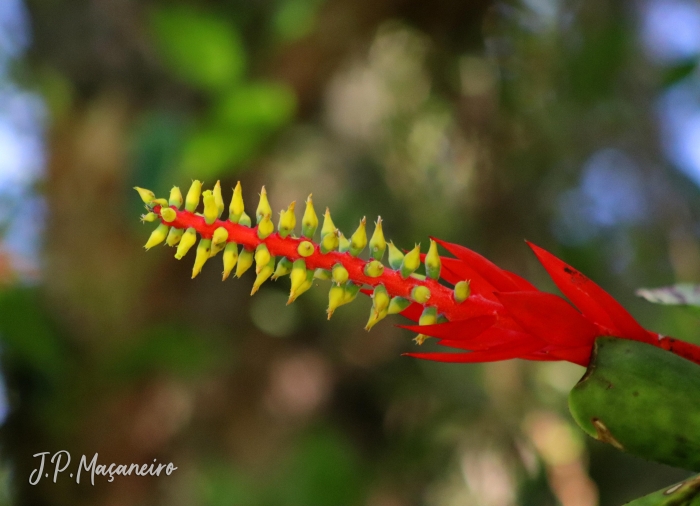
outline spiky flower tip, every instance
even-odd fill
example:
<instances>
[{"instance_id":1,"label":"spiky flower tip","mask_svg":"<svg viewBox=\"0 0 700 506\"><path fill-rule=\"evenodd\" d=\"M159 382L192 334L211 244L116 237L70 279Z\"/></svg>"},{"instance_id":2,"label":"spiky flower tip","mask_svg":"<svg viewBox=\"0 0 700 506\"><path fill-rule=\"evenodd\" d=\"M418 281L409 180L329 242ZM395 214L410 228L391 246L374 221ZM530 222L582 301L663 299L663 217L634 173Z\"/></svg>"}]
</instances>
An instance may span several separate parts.
<instances>
[{"instance_id":1,"label":"spiky flower tip","mask_svg":"<svg viewBox=\"0 0 700 506\"><path fill-rule=\"evenodd\" d=\"M341 306L355 299L360 290L371 296L373 303L366 329L370 329L389 314L399 313L419 324L403 327L419 333L415 340L419 345L429 337L436 337L438 344L460 350L456 353L408 353L417 358L447 362L489 362L517 358L543 361L564 360L585 366L589 363L595 340L602 335L640 341L670 351L700 365L700 347L644 330L624 308L599 286L545 250L528 243L553 280L574 306L558 296L540 291L524 279L495 265L477 253L462 246L431 238L427 254L421 254L419 245L403 253L390 241L385 240L380 217L368 242L364 217L349 240L334 226L329 209L325 212L318 242L313 239L319 223L311 198L307 198L301 237L295 235L296 220L294 203L281 212L277 232L271 219L272 211L264 186L256 212L257 226L251 228L251 220L245 212L240 183L234 189L227 220L221 219L224 207L220 184L203 192L200 181L194 181L183 202L179 188L173 188L169 200L158 198L148 190L136 188L148 211L143 221L161 221L146 243L147 250L162 242L177 247L176 258L181 259L199 240L192 276L196 277L208 259L223 251L224 279L236 268L235 275L240 277L255 264L256 277L251 295L267 280L289 275L291 282L289 304L310 289L316 279L330 281L328 319ZM455 257L439 256L438 244ZM381 261L388 247L388 266ZM369 244L368 259L360 257ZM196 213L203 196L203 212ZM425 268L425 275L416 272L422 264Z\"/></svg>"}]
</instances>

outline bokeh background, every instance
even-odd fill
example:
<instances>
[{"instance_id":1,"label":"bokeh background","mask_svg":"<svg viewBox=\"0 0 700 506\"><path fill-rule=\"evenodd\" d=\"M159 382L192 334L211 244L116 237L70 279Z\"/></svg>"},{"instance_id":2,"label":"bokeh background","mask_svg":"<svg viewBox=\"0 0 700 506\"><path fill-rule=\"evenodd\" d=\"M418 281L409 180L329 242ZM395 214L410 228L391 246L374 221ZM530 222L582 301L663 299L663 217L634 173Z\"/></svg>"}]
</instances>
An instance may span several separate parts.
<instances>
[{"instance_id":1,"label":"bokeh background","mask_svg":"<svg viewBox=\"0 0 700 506\"><path fill-rule=\"evenodd\" d=\"M362 216L383 216L386 234L404 248L433 235L468 246L547 289L556 290L522 240L533 240L588 274L623 302L646 327L698 343L698 321L679 310L656 307L634 297L634 289L700 279L700 3L689 0L231 0L222 1L90 0L1 0L0 7L0 357L2 361L0 504L35 505L372 506L614 506L687 476L683 472L630 457L584 436L568 415L565 396L584 370L572 364L513 361L486 365L434 364L400 357L415 347L395 317L364 333L370 300L358 300L325 321L326 282L285 308L288 280L269 282L251 299L252 274L222 284L217 257L196 280L189 280L193 255L176 262L169 248L141 249L154 225L138 222L144 208L132 186L144 186L164 197L172 184L186 189L193 178L223 182L226 199L239 179L251 210L264 183L275 211L312 193L320 211L330 205L336 224L348 235ZM75 459L98 452L100 463L172 462L179 468L171 477L99 479L95 487L68 479L29 486L34 452L69 450Z\"/></svg>"}]
</instances>

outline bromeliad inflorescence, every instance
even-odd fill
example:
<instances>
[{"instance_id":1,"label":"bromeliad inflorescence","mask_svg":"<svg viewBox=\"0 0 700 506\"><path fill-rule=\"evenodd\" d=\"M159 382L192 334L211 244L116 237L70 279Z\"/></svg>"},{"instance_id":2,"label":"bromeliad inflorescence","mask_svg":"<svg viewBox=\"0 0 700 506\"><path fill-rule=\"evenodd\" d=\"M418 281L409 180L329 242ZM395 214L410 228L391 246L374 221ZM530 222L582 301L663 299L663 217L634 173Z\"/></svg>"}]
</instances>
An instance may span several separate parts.
<instances>
[{"instance_id":1,"label":"bromeliad inflorescence","mask_svg":"<svg viewBox=\"0 0 700 506\"><path fill-rule=\"evenodd\" d=\"M700 347L646 330L604 290L574 269L543 249L528 243L561 291L574 306L559 296L540 291L520 276L498 267L482 256L462 246L431 238L427 253L422 254L419 245L404 253L384 237L382 219L378 218L369 240L364 217L349 239L333 224L329 209L325 210L318 243L314 239L319 223L311 196L306 200L300 236L295 235L297 224L294 201L280 213L276 231L272 220L273 212L263 186L255 213L256 227L245 212L240 183L235 187L228 211L228 219L222 219L225 206L219 181L212 190L203 191L200 181L194 181L184 199L179 188L173 188L168 199L158 198L149 190L136 187L148 210L142 221L161 221L144 246L149 249L163 242L177 249L174 257L180 259L197 244L192 276L196 277L210 258L222 253L224 281L234 272L238 278L254 265L256 275L251 295L267 280L289 275L291 282L289 304L312 287L314 279L331 280L327 313L329 319L337 308L354 300L360 291L371 295L373 303L366 329L370 329L388 315L399 313L419 324L404 327L419 333L416 342L420 344L429 336L436 337L438 344L462 350L457 353L408 353L413 357L446 362L487 362L516 358L547 361L564 360L585 366L589 365L596 338L610 336L637 341L670 351L700 365ZM455 259L438 255L438 244L445 248ZM360 256L367 247L370 251L367 260ZM417 272L422 263L426 274ZM204 209L197 213L201 201ZM388 265L381 263L387 255Z\"/></svg>"}]
</instances>

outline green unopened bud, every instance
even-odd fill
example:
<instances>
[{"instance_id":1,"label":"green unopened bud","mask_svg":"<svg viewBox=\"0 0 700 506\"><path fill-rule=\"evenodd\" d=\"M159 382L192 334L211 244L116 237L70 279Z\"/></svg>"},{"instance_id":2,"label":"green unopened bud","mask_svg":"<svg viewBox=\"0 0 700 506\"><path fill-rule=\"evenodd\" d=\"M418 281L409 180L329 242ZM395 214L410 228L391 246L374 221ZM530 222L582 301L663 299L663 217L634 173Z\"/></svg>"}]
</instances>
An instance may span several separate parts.
<instances>
[{"instance_id":1,"label":"green unopened bud","mask_svg":"<svg viewBox=\"0 0 700 506\"><path fill-rule=\"evenodd\" d=\"M226 280L229 276L236 264L238 260L238 245L234 242L228 242L224 248L223 257L223 264L224 268L222 276L222 281Z\"/></svg>"},{"instance_id":2,"label":"green unopened bud","mask_svg":"<svg viewBox=\"0 0 700 506\"><path fill-rule=\"evenodd\" d=\"M308 241L302 241L298 246L297 251L299 255L303 257L307 257L311 256L314 252L314 244Z\"/></svg>"},{"instance_id":3,"label":"green unopened bud","mask_svg":"<svg viewBox=\"0 0 700 506\"><path fill-rule=\"evenodd\" d=\"M204 207L203 215L206 223L209 225L213 224L218 218L218 208L216 204L216 198L211 190L205 190L202 195L203 199Z\"/></svg>"},{"instance_id":4,"label":"green unopened bud","mask_svg":"<svg viewBox=\"0 0 700 506\"><path fill-rule=\"evenodd\" d=\"M166 239L166 244L171 247L176 246L180 241L184 233L184 229L181 228L171 227L169 231L168 235Z\"/></svg>"},{"instance_id":5,"label":"green unopened bud","mask_svg":"<svg viewBox=\"0 0 700 506\"><path fill-rule=\"evenodd\" d=\"M256 270L257 274L251 292L251 296L255 294L263 283L272 275L275 269L275 258L270 256L268 263L261 268Z\"/></svg>"},{"instance_id":6,"label":"green unopened bud","mask_svg":"<svg viewBox=\"0 0 700 506\"><path fill-rule=\"evenodd\" d=\"M439 279L441 271L441 262L437 247L437 243L431 239L430 244L429 250L425 258L424 263L425 261L426 275L429 277L436 280Z\"/></svg>"},{"instance_id":7,"label":"green unopened bud","mask_svg":"<svg viewBox=\"0 0 700 506\"><path fill-rule=\"evenodd\" d=\"M411 300L401 297L397 296L392 298L389 305L388 310L388 314L398 314L405 310L411 304Z\"/></svg>"},{"instance_id":8,"label":"green unopened bud","mask_svg":"<svg viewBox=\"0 0 700 506\"><path fill-rule=\"evenodd\" d=\"M381 217L378 217L373 234L369 242L370 253L373 258L377 260L381 260L382 259L387 247L387 244L383 232L382 225L382 221Z\"/></svg>"},{"instance_id":9,"label":"green unopened bud","mask_svg":"<svg viewBox=\"0 0 700 506\"><path fill-rule=\"evenodd\" d=\"M328 269L317 268L314 272L314 279L324 280L326 281L331 280L331 273Z\"/></svg>"},{"instance_id":10,"label":"green unopened bud","mask_svg":"<svg viewBox=\"0 0 700 506\"><path fill-rule=\"evenodd\" d=\"M240 225L245 226L250 228L252 224L251 218L244 212L243 212L240 217L238 221L239 226Z\"/></svg>"},{"instance_id":11,"label":"green unopened bud","mask_svg":"<svg viewBox=\"0 0 700 506\"><path fill-rule=\"evenodd\" d=\"M185 210L192 212L196 211L199 204L201 193L202 183L198 180L194 180L191 185L185 198Z\"/></svg>"},{"instance_id":12,"label":"green unopened bud","mask_svg":"<svg viewBox=\"0 0 700 506\"><path fill-rule=\"evenodd\" d=\"M244 202L242 196L242 190L241 185L239 180L235 188L234 187L233 196L229 208L229 221L235 223L239 223L239 220L244 212Z\"/></svg>"},{"instance_id":13,"label":"green unopened bud","mask_svg":"<svg viewBox=\"0 0 700 506\"><path fill-rule=\"evenodd\" d=\"M328 207L327 207L324 215L324 219L321 231L321 239L326 235L335 232L336 228L332 220L330 212Z\"/></svg>"},{"instance_id":14,"label":"green unopened bud","mask_svg":"<svg viewBox=\"0 0 700 506\"><path fill-rule=\"evenodd\" d=\"M454 298L456 302L461 303L465 301L470 295L470 280L460 281L455 285L454 290Z\"/></svg>"},{"instance_id":15,"label":"green unopened bud","mask_svg":"<svg viewBox=\"0 0 700 506\"><path fill-rule=\"evenodd\" d=\"M420 304L425 304L429 299L431 295L430 290L426 287L421 285L414 288L411 293L411 298L416 302Z\"/></svg>"},{"instance_id":16,"label":"green unopened bud","mask_svg":"<svg viewBox=\"0 0 700 506\"><path fill-rule=\"evenodd\" d=\"M389 264L392 269L396 270L400 269L404 258L404 254L394 245L393 241L390 241L388 245L389 253L388 258Z\"/></svg>"},{"instance_id":17,"label":"green unopened bud","mask_svg":"<svg viewBox=\"0 0 700 506\"><path fill-rule=\"evenodd\" d=\"M194 245L196 243L197 237L196 231L192 226L186 230L179 243L175 256L176 259L182 259L186 254Z\"/></svg>"},{"instance_id":18,"label":"green unopened bud","mask_svg":"<svg viewBox=\"0 0 700 506\"><path fill-rule=\"evenodd\" d=\"M278 231L280 236L284 238L294 231L296 225L295 206L295 200L289 206L286 211L281 211L279 220L278 225Z\"/></svg>"},{"instance_id":19,"label":"green unopened bud","mask_svg":"<svg viewBox=\"0 0 700 506\"><path fill-rule=\"evenodd\" d=\"M350 248L350 241L344 236L342 232L338 231L338 240L339 242L338 247L338 251L342 253L348 252Z\"/></svg>"},{"instance_id":20,"label":"green unopened bud","mask_svg":"<svg viewBox=\"0 0 700 506\"><path fill-rule=\"evenodd\" d=\"M133 188L138 192L140 197L145 204L148 205L156 198L154 193L151 191L137 186Z\"/></svg>"},{"instance_id":21,"label":"green unopened bud","mask_svg":"<svg viewBox=\"0 0 700 506\"><path fill-rule=\"evenodd\" d=\"M166 222L169 223L173 222L177 217L177 215L176 211L169 207L163 207L165 208L161 208L160 213L161 218Z\"/></svg>"},{"instance_id":22,"label":"green unopened bud","mask_svg":"<svg viewBox=\"0 0 700 506\"><path fill-rule=\"evenodd\" d=\"M401 265L400 272L401 275L404 279L409 277L420 265L420 244L416 244L414 248L408 253L404 257Z\"/></svg>"},{"instance_id":23,"label":"green unopened bud","mask_svg":"<svg viewBox=\"0 0 700 506\"><path fill-rule=\"evenodd\" d=\"M439 314L437 317L437 323L442 324L440 323L445 323L449 322L449 319L443 314Z\"/></svg>"},{"instance_id":24,"label":"green unopened bud","mask_svg":"<svg viewBox=\"0 0 700 506\"><path fill-rule=\"evenodd\" d=\"M162 198L157 198L153 200L152 200L150 204L152 207L159 206L164 207L168 207L168 202L166 199Z\"/></svg>"},{"instance_id":25,"label":"green unopened bud","mask_svg":"<svg viewBox=\"0 0 700 506\"><path fill-rule=\"evenodd\" d=\"M156 213L150 212L148 213L140 216L142 217L140 218L143 223L150 222L154 222L158 219L158 215Z\"/></svg>"},{"instance_id":26,"label":"green unopened bud","mask_svg":"<svg viewBox=\"0 0 700 506\"><path fill-rule=\"evenodd\" d=\"M218 179L213 189L213 193L217 209L217 218L220 218L225 208L225 204L223 199L221 185Z\"/></svg>"},{"instance_id":27,"label":"green unopened bud","mask_svg":"<svg viewBox=\"0 0 700 506\"><path fill-rule=\"evenodd\" d=\"M260 272L261 269L269 263L271 256L266 245L264 244L259 244L256 249L254 257L256 265L256 274ZM270 275L273 273L271 271Z\"/></svg>"},{"instance_id":28,"label":"green unopened bud","mask_svg":"<svg viewBox=\"0 0 700 506\"><path fill-rule=\"evenodd\" d=\"M339 232L337 229L334 232L324 235L321 241L320 245L320 249L322 254L326 254L337 249L339 244L339 240L338 236Z\"/></svg>"},{"instance_id":29,"label":"green unopened bud","mask_svg":"<svg viewBox=\"0 0 700 506\"><path fill-rule=\"evenodd\" d=\"M274 225L271 220L271 214L265 214L260 221L259 219L257 230L257 234L260 239L265 239L274 232Z\"/></svg>"},{"instance_id":30,"label":"green unopened bud","mask_svg":"<svg viewBox=\"0 0 700 506\"><path fill-rule=\"evenodd\" d=\"M272 209L269 203L265 186L263 186L261 190L259 203L256 212L256 223L260 223L266 215L271 217L272 213Z\"/></svg>"},{"instance_id":31,"label":"green unopened bud","mask_svg":"<svg viewBox=\"0 0 700 506\"><path fill-rule=\"evenodd\" d=\"M296 298L298 296L297 293L305 282L307 273L306 264L303 259L298 259L293 262L293 266L290 275L291 287L290 291L290 295L288 303L293 302Z\"/></svg>"},{"instance_id":32,"label":"green unopened bud","mask_svg":"<svg viewBox=\"0 0 700 506\"><path fill-rule=\"evenodd\" d=\"M287 305L291 304L297 298L302 294L311 288L313 281L314 271L310 269L306 271L306 275L304 280L296 289L292 288L290 292L290 296L288 300ZM294 267L292 273L292 277L294 273Z\"/></svg>"},{"instance_id":33,"label":"green unopened bud","mask_svg":"<svg viewBox=\"0 0 700 506\"><path fill-rule=\"evenodd\" d=\"M169 202L168 202L170 206L174 206L179 209L183 203L183 196L181 191L179 187L173 186L170 192L169 198Z\"/></svg>"},{"instance_id":34,"label":"green unopened bud","mask_svg":"<svg viewBox=\"0 0 700 506\"><path fill-rule=\"evenodd\" d=\"M370 316L368 321L365 327L365 330L370 331L373 326L380 321L386 317L388 313L386 309L380 312L375 310L373 307L370 311Z\"/></svg>"},{"instance_id":35,"label":"green unopened bud","mask_svg":"<svg viewBox=\"0 0 700 506\"><path fill-rule=\"evenodd\" d=\"M292 261L285 257L283 257L278 263L275 271L271 279L275 280L282 276L289 274L291 272L293 264Z\"/></svg>"},{"instance_id":36,"label":"green unopened bud","mask_svg":"<svg viewBox=\"0 0 700 506\"><path fill-rule=\"evenodd\" d=\"M360 221L360 223L358 227L351 237L350 240L350 254L354 256L358 256L367 245L366 224L366 219L364 216Z\"/></svg>"},{"instance_id":37,"label":"green unopened bud","mask_svg":"<svg viewBox=\"0 0 700 506\"><path fill-rule=\"evenodd\" d=\"M433 307L425 307L419 319L419 325L432 325L437 323L437 308Z\"/></svg>"},{"instance_id":38,"label":"green unopened bud","mask_svg":"<svg viewBox=\"0 0 700 506\"><path fill-rule=\"evenodd\" d=\"M345 303L345 286L337 284L333 284L330 289L329 294L329 302L327 310L326 310L329 320L337 308Z\"/></svg>"},{"instance_id":39,"label":"green unopened bud","mask_svg":"<svg viewBox=\"0 0 700 506\"><path fill-rule=\"evenodd\" d=\"M372 260L365 265L364 270L364 274L369 277L378 277L382 275L384 270L384 265L377 260Z\"/></svg>"},{"instance_id":40,"label":"green unopened bud","mask_svg":"<svg viewBox=\"0 0 700 506\"><path fill-rule=\"evenodd\" d=\"M193 267L192 276L193 280L200 272L206 262L209 258L211 249L211 240L202 238L197 246L195 262Z\"/></svg>"},{"instance_id":41,"label":"green unopened bud","mask_svg":"<svg viewBox=\"0 0 700 506\"><path fill-rule=\"evenodd\" d=\"M212 245L210 255L210 257L213 257L223 250L225 248L228 237L228 230L224 227L218 227L213 234L212 239Z\"/></svg>"},{"instance_id":42,"label":"green unopened bud","mask_svg":"<svg viewBox=\"0 0 700 506\"><path fill-rule=\"evenodd\" d=\"M346 268L341 264L339 263L333 266L332 273L332 278L334 282L338 284L342 284L346 282L349 278L349 274Z\"/></svg>"},{"instance_id":43,"label":"green unopened bud","mask_svg":"<svg viewBox=\"0 0 700 506\"><path fill-rule=\"evenodd\" d=\"M302 235L308 239L312 239L318 226L319 221L314 208L311 193L306 200L306 206L303 218L302 219Z\"/></svg>"},{"instance_id":44,"label":"green unopened bud","mask_svg":"<svg viewBox=\"0 0 700 506\"><path fill-rule=\"evenodd\" d=\"M344 294L343 305L351 302L356 298L360 291L361 286L352 282L353 281L348 281L344 286Z\"/></svg>"},{"instance_id":45,"label":"green unopened bud","mask_svg":"<svg viewBox=\"0 0 700 506\"><path fill-rule=\"evenodd\" d=\"M239 255L238 260L236 267L236 277L240 278L253 264L254 260L254 252L251 250L249 250L244 247L241 251Z\"/></svg>"},{"instance_id":46,"label":"green unopened bud","mask_svg":"<svg viewBox=\"0 0 700 506\"><path fill-rule=\"evenodd\" d=\"M378 312L383 312L387 310L391 300L389 295L384 285L380 284L375 287L372 296L373 304L373 308Z\"/></svg>"},{"instance_id":47,"label":"green unopened bud","mask_svg":"<svg viewBox=\"0 0 700 506\"><path fill-rule=\"evenodd\" d=\"M166 238L168 234L170 226L161 223L151 234L147 242L144 247L147 250L163 242Z\"/></svg>"}]
</instances>

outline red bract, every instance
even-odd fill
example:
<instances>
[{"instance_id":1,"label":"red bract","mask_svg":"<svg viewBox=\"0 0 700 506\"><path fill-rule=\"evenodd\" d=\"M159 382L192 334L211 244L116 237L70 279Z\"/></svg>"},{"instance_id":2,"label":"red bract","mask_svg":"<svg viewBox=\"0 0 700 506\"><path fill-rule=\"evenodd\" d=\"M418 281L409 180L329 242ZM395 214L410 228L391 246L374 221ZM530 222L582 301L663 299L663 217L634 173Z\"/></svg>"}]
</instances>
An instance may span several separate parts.
<instances>
[{"instance_id":1,"label":"red bract","mask_svg":"<svg viewBox=\"0 0 700 506\"><path fill-rule=\"evenodd\" d=\"M524 279L497 266L480 255L462 246L435 240L457 258L443 258L443 278L452 283L462 279L471 279L472 294L460 307L450 322L426 326L413 325L406 328L438 339L438 344L464 351L449 353L408 353L411 357L444 362L491 362L517 358L543 361L564 360L584 366L588 366L596 337L610 336L644 342L665 349L700 365L700 347L645 330L616 300L599 286L575 269L553 255L532 243L528 243L557 286L572 304L561 297L540 291ZM417 322L420 311L418 307L410 307L402 313Z\"/></svg>"}]
</instances>

